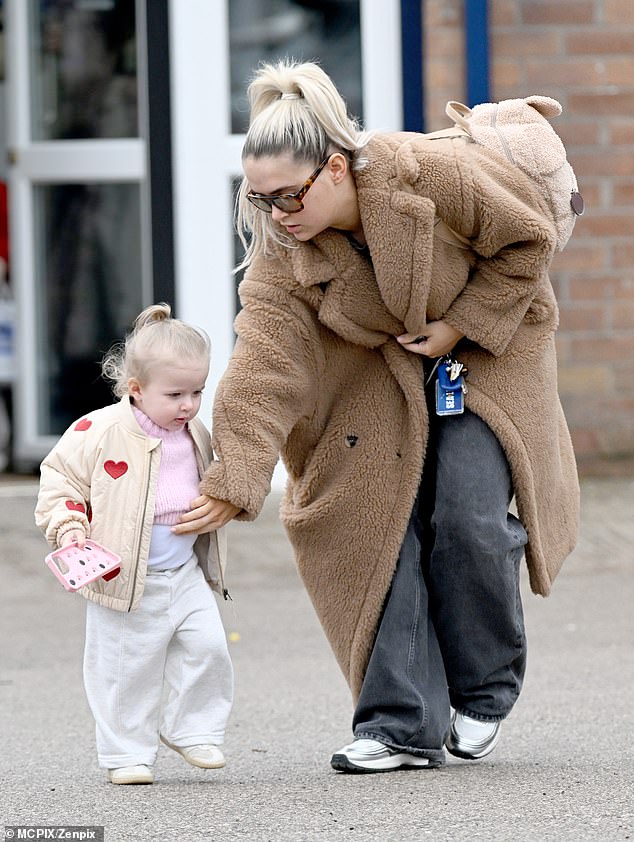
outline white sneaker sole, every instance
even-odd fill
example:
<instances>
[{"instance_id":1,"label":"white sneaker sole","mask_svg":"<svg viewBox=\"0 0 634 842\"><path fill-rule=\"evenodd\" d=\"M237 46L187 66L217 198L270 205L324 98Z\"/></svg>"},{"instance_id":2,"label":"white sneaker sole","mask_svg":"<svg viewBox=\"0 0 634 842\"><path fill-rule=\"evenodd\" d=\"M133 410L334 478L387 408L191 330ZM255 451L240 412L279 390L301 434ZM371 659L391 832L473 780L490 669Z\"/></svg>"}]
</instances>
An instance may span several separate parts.
<instances>
[{"instance_id":1,"label":"white sneaker sole","mask_svg":"<svg viewBox=\"0 0 634 842\"><path fill-rule=\"evenodd\" d=\"M108 770L108 776L109 782L115 785L144 785L153 784L154 777L151 771L143 772L131 772L125 773L113 768L113 770Z\"/></svg>"},{"instance_id":2,"label":"white sneaker sole","mask_svg":"<svg viewBox=\"0 0 634 842\"><path fill-rule=\"evenodd\" d=\"M392 754L386 757L366 760L353 758L344 753L337 753L331 757L331 767L337 771L353 773L387 772L402 768L434 768L440 765L427 758L405 753Z\"/></svg>"}]
</instances>

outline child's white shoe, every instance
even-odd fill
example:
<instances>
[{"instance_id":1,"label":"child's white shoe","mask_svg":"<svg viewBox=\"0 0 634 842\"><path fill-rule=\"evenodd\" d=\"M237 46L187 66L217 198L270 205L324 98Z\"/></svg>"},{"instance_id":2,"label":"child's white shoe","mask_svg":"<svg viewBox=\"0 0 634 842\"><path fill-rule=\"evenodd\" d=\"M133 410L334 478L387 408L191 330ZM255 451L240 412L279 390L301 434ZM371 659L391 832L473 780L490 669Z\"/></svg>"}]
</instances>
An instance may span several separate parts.
<instances>
[{"instance_id":1,"label":"child's white shoe","mask_svg":"<svg viewBox=\"0 0 634 842\"><path fill-rule=\"evenodd\" d=\"M108 778L111 783L116 784L152 784L154 780L152 771L147 765L136 765L132 766L122 767L108 769Z\"/></svg>"},{"instance_id":2,"label":"child's white shoe","mask_svg":"<svg viewBox=\"0 0 634 842\"><path fill-rule=\"evenodd\" d=\"M185 746L178 746L171 743L161 736L162 742L171 749L178 753L190 764L200 768L211 769L222 768L225 764L225 758L221 750L215 745L209 744Z\"/></svg>"}]
</instances>

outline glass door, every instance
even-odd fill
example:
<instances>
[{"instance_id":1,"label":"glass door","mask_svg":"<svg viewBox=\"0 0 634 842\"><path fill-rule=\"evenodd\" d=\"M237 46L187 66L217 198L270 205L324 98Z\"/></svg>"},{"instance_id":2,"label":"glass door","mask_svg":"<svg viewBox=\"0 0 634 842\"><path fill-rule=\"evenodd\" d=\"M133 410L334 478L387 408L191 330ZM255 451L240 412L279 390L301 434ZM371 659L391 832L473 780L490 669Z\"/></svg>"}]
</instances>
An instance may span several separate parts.
<instances>
[{"instance_id":1,"label":"glass door","mask_svg":"<svg viewBox=\"0 0 634 842\"><path fill-rule=\"evenodd\" d=\"M113 400L106 384L100 378L99 360L110 345L122 338L136 314L151 297L151 251L146 158L146 92L144 3L133 0L4 0L7 65L7 108L8 184L12 257L11 278L17 304L17 375L14 387L14 460L18 466L38 462L73 418Z\"/></svg>"},{"instance_id":2,"label":"glass door","mask_svg":"<svg viewBox=\"0 0 634 842\"><path fill-rule=\"evenodd\" d=\"M232 325L236 312L235 275L231 274L238 256L232 223L234 186L241 173L241 155L247 110L244 90L259 61L286 56L319 61L345 93L350 107L369 129L402 129L400 22L400 0L186 0L170 0L170 65L173 91L179 94L173 98L174 201L176 289L180 316L206 328L213 342L212 364L201 416L209 420L214 389L225 368L235 340Z\"/></svg>"}]
</instances>

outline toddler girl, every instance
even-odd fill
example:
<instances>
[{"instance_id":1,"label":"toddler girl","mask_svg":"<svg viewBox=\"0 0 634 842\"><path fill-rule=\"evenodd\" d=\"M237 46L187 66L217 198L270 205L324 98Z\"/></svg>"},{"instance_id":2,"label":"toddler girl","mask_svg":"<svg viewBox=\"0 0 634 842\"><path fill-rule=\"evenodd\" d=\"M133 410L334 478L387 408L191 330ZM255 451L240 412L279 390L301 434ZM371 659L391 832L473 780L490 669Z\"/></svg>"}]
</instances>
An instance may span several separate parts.
<instances>
[{"instance_id":1,"label":"toddler girl","mask_svg":"<svg viewBox=\"0 0 634 842\"><path fill-rule=\"evenodd\" d=\"M35 514L36 522L55 549L76 541L82 547L88 536L121 556L121 570L117 578L96 580L80 589L87 602L84 680L88 701L96 722L97 759L113 784L153 783L153 768L160 740L194 766L219 769L226 762L220 749L232 703L233 673L218 607L211 588L227 597L223 576L225 549L222 532L176 535L171 529L199 498L199 477L212 459L209 433L197 416L209 366L210 344L205 333L172 317L169 304L150 306L138 316L131 334L103 362L103 375L113 381L118 403L92 412L72 424L41 464L40 490Z\"/></svg>"}]
</instances>

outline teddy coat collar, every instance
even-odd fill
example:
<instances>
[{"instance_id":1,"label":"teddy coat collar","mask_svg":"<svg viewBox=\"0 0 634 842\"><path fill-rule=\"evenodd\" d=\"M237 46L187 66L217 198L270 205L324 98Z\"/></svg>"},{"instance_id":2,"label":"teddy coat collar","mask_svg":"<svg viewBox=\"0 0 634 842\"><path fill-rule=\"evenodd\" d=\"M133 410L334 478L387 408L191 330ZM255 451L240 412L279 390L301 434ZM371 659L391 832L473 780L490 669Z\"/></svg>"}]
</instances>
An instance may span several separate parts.
<instances>
[{"instance_id":1,"label":"teddy coat collar","mask_svg":"<svg viewBox=\"0 0 634 842\"><path fill-rule=\"evenodd\" d=\"M342 247L342 233L331 229L318 235L308 247L301 247L291 256L296 280L302 287L329 284L320 309L320 320L348 340L372 348L381 345L396 332L419 333L423 326L431 278L434 231L437 219L434 203L430 199L406 190L396 171L397 158L386 156L385 144L375 139L368 147L368 165L355 176L363 229L372 259L372 271L363 271L365 260L353 250ZM392 137L400 139L410 137L406 132Z\"/></svg>"}]
</instances>

